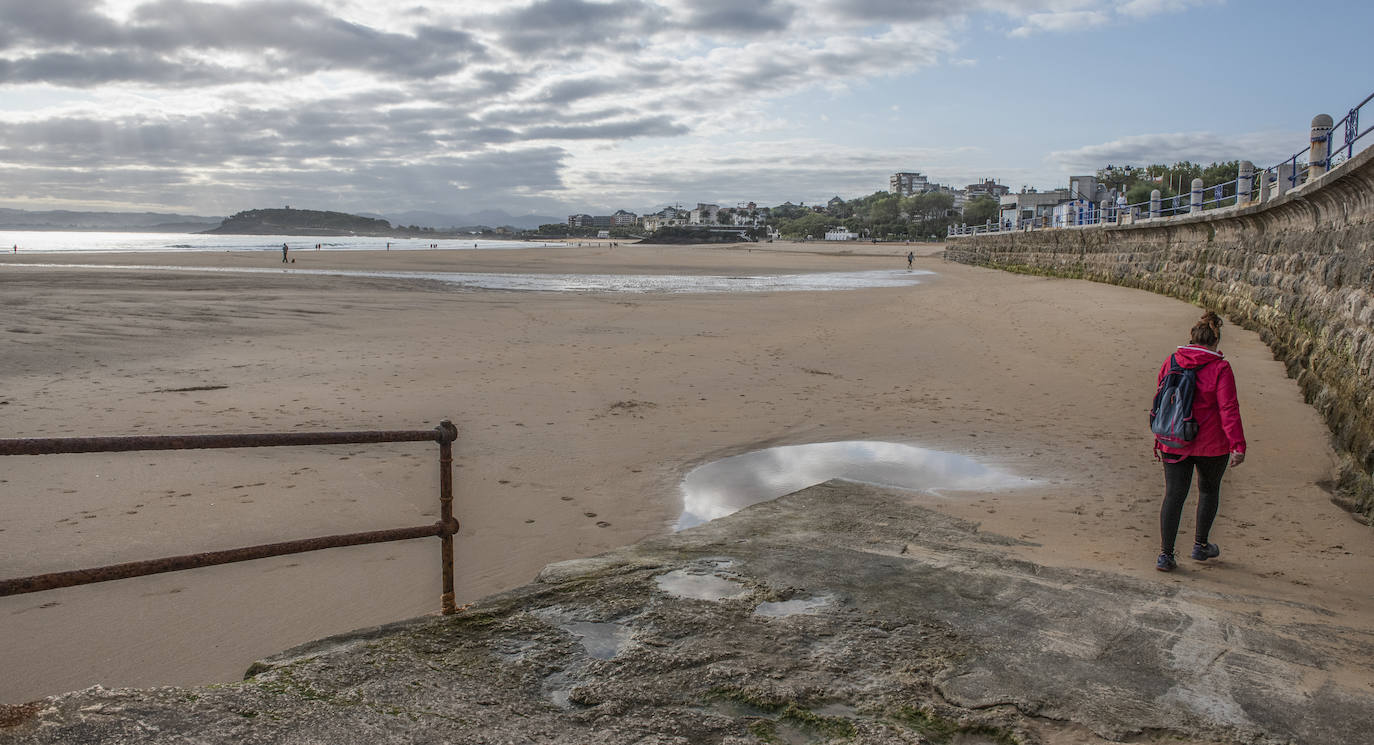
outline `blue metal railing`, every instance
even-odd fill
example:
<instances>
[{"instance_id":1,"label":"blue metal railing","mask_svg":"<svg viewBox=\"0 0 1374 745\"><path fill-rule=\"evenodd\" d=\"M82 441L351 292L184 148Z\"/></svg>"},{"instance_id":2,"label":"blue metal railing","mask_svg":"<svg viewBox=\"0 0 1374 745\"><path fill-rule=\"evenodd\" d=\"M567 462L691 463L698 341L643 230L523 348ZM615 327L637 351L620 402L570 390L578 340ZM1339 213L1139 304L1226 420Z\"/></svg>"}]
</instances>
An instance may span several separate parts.
<instances>
[{"instance_id":1,"label":"blue metal railing","mask_svg":"<svg viewBox=\"0 0 1374 745\"><path fill-rule=\"evenodd\" d=\"M1311 165L1317 165L1328 171L1351 159L1369 143L1357 149L1355 144L1374 131L1374 124L1361 131L1359 127L1360 112L1374 97L1372 92L1340 120L1317 142L1324 144L1325 153L1319 162L1311 163L1312 143L1277 164L1255 172L1247 192L1241 195L1239 178L1203 188L1199 208L1205 210L1243 204L1257 199L1269 189L1279 189L1282 193L1306 183ZM950 237L1002 232L1072 227L1121 222L1138 218L1170 217L1193 212L1192 193L1188 192L1161 199L1158 215L1152 214L1150 201L1122 205L1116 204L1101 206L1080 194L1072 201L1072 223L1066 215L1057 216L1041 214L1034 217L989 222L984 225L949 226L948 233ZM1343 140L1340 145L1335 144L1338 132Z\"/></svg>"}]
</instances>

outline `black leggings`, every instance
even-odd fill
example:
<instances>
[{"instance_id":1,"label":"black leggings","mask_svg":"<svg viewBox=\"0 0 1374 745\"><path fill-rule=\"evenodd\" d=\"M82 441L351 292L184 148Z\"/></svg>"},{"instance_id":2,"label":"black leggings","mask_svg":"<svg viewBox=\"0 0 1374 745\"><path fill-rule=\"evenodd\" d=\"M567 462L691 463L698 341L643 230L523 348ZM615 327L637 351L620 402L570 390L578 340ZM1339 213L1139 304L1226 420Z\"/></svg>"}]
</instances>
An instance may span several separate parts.
<instances>
[{"instance_id":1,"label":"black leggings","mask_svg":"<svg viewBox=\"0 0 1374 745\"><path fill-rule=\"evenodd\" d=\"M1190 489L1195 466L1198 474L1199 490L1195 538L1196 543L1207 544L1210 530L1218 510L1220 486L1230 455L1214 456L1189 456L1176 463L1164 462L1165 494L1160 516L1162 552L1173 554L1183 508Z\"/></svg>"}]
</instances>

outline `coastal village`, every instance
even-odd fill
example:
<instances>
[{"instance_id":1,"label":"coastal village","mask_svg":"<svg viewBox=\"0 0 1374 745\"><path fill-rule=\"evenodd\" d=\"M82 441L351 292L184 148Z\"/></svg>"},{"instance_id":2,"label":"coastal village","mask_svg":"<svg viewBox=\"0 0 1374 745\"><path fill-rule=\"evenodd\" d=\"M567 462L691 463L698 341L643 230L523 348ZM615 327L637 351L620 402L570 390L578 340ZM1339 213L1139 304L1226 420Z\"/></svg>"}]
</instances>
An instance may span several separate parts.
<instances>
[{"instance_id":1,"label":"coastal village","mask_svg":"<svg viewBox=\"0 0 1374 745\"><path fill-rule=\"evenodd\" d=\"M609 215L574 214L567 217L566 229L571 233L595 231L603 239L619 233L655 234L667 228L717 234L732 239L774 240L783 238L833 241L943 238L948 226L996 224L1005 227L1064 227L1087 224L1098 206L1113 208L1127 204L1129 188L1142 184L1161 188L1171 196L1181 190L1183 178L1169 171L1197 168L1184 162L1170 169L1158 165L1147 169L1109 165L1090 175L1072 176L1067 187L1041 191L1025 185L1017 192L993 177L959 187L933 182L927 175L913 171L892 173L886 190L848 202L837 195L823 204L785 203L770 208L751 201L729 206L702 202L689 209L678 203L643 216L621 208ZM893 200L886 221L863 209L885 200ZM799 226L796 221L806 216L832 218L819 230L814 218ZM925 230L912 230L902 224L920 223ZM1212 169L1225 169L1232 164L1213 164Z\"/></svg>"}]
</instances>

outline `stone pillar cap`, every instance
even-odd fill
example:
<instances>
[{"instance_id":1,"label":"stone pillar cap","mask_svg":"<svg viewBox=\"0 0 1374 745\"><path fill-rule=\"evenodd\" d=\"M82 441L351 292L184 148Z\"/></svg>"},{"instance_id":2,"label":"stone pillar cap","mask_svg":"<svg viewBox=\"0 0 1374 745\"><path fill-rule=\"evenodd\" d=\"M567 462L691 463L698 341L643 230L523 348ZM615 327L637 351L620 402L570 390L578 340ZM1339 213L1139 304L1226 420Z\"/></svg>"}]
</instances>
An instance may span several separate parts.
<instances>
[{"instance_id":1,"label":"stone pillar cap","mask_svg":"<svg viewBox=\"0 0 1374 745\"><path fill-rule=\"evenodd\" d=\"M1332 129L1334 120L1329 114L1319 114L1311 120L1311 127L1315 129L1319 128Z\"/></svg>"}]
</instances>

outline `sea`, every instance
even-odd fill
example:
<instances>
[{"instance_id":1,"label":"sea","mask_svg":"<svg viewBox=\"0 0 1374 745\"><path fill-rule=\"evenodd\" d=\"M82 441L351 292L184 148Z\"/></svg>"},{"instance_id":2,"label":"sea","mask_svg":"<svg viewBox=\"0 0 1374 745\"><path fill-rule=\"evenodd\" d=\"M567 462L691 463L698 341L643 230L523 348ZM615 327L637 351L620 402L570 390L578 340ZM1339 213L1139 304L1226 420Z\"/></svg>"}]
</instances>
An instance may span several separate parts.
<instances>
[{"instance_id":1,"label":"sea","mask_svg":"<svg viewBox=\"0 0 1374 745\"><path fill-rule=\"evenodd\" d=\"M62 231L0 231L0 247L11 253L100 253L133 252L236 251L280 251L283 242L291 249L313 249L318 245L324 250L403 250L514 249L545 246L560 246L565 244L510 240L496 240L476 238L411 238L352 236L268 235L229 235L194 233L159 233Z\"/></svg>"}]
</instances>

